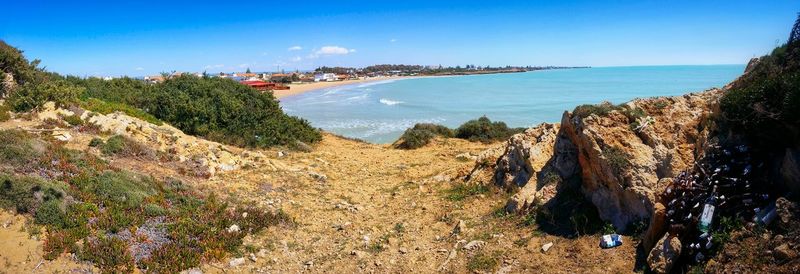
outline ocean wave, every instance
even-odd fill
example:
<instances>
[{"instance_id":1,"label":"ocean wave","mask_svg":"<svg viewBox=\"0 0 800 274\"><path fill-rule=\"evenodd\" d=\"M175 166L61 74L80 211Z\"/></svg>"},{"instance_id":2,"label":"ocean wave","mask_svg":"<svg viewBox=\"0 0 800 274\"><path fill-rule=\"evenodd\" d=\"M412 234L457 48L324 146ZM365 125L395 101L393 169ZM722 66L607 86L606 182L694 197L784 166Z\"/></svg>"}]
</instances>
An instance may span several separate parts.
<instances>
[{"instance_id":1,"label":"ocean wave","mask_svg":"<svg viewBox=\"0 0 800 274\"><path fill-rule=\"evenodd\" d=\"M359 119L330 121L321 123L316 125L324 129L343 134L346 136L358 138L369 138L378 135L389 134L394 133L398 135L407 129L418 123L441 123L446 120L443 118L431 118L427 119L400 119L378 120L363 120Z\"/></svg>"},{"instance_id":2,"label":"ocean wave","mask_svg":"<svg viewBox=\"0 0 800 274\"><path fill-rule=\"evenodd\" d=\"M405 102L392 100L388 99L382 98L378 101L381 103L386 105L391 106L404 103Z\"/></svg>"},{"instance_id":3,"label":"ocean wave","mask_svg":"<svg viewBox=\"0 0 800 274\"><path fill-rule=\"evenodd\" d=\"M358 88L362 88L377 85L391 83L401 79L389 79L387 80L382 80L364 83L356 86Z\"/></svg>"}]
</instances>

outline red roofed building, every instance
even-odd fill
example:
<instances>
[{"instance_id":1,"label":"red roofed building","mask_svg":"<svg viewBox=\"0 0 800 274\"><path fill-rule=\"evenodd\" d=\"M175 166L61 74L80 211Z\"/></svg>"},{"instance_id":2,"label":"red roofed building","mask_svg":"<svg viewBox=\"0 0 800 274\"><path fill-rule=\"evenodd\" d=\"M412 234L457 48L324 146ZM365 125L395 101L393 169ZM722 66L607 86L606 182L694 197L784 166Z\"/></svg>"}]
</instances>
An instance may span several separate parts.
<instances>
[{"instance_id":1,"label":"red roofed building","mask_svg":"<svg viewBox=\"0 0 800 274\"><path fill-rule=\"evenodd\" d=\"M241 81L240 83L247 85L261 91L272 90L284 90L289 89L289 87L275 83L261 81L255 80L251 80L253 81Z\"/></svg>"}]
</instances>

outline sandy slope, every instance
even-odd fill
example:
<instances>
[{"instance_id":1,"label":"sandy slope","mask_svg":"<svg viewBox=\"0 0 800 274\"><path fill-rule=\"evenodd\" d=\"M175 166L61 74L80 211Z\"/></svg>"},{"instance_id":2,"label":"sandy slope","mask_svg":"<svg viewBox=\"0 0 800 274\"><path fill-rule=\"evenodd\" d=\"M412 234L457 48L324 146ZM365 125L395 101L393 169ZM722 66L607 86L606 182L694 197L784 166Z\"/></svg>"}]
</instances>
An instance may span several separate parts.
<instances>
[{"instance_id":1,"label":"sandy slope","mask_svg":"<svg viewBox=\"0 0 800 274\"><path fill-rule=\"evenodd\" d=\"M605 250L599 249L597 235L569 239L543 233L534 226L522 226L520 216L499 217L494 214L507 201L508 195L491 186L491 192L457 201L447 200L445 191L461 180L457 177L467 173L475 163L456 159L456 155L466 152L474 154L503 143L488 145L455 139L439 140L422 149L408 151L343 139L327 133L311 153L289 152L288 156L278 157L278 150L262 151L267 158L256 162L252 166L218 174L210 179L197 179L188 181L203 191L216 193L240 203L255 205L268 209L283 209L297 220L297 227L273 227L261 233L245 238L245 251L224 261L207 264L200 268L204 273L241 272L293 273L302 271L335 273L360 272L402 273L467 272L469 263L483 257L498 264L488 268L492 271L519 273L630 272L634 270L635 244L630 241L620 248ZM13 220L8 228L0 228L0 269L9 273L30 272L41 260L42 241L29 236L20 230L23 218L3 212L0 221ZM112 162L117 167L153 174L168 174L169 166L133 159L117 159ZM37 270L45 273L85 269L89 267L74 261L68 253L53 261L44 261ZM484 247L470 251L460 248L472 240L485 241ZM85 147L89 137L76 134L74 148ZM452 236L453 228L460 220L466 222L466 231ZM247 258L243 264L231 268L229 261L237 256ZM541 246L549 242L555 243L548 253L541 253ZM255 262L249 260L249 252L254 253Z\"/></svg>"}]
</instances>

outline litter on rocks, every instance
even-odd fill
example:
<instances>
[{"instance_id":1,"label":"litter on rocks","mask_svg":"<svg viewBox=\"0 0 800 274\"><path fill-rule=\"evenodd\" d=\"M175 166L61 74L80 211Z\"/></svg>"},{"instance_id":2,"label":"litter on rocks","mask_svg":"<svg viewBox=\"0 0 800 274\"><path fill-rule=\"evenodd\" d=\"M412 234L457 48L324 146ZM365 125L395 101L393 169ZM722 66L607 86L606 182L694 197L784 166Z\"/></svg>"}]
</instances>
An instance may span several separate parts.
<instances>
[{"instance_id":1,"label":"litter on rocks","mask_svg":"<svg viewBox=\"0 0 800 274\"><path fill-rule=\"evenodd\" d=\"M619 246L623 244L622 236L617 234L606 234L608 235L603 235L601 238L600 244L601 248L613 248Z\"/></svg>"}]
</instances>

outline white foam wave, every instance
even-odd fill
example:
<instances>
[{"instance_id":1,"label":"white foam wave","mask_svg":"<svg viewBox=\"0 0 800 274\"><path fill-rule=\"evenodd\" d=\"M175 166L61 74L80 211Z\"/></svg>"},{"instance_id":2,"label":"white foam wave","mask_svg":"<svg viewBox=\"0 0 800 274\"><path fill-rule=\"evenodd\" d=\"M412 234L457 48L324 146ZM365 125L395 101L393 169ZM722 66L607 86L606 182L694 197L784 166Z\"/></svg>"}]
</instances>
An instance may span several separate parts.
<instances>
[{"instance_id":1,"label":"white foam wave","mask_svg":"<svg viewBox=\"0 0 800 274\"><path fill-rule=\"evenodd\" d=\"M397 120L393 119L387 120L362 120L358 119L330 121L321 123L318 126L324 129L342 133L348 132L344 135L357 138L368 138L379 135L394 133L398 134L418 123L441 123L446 120L442 118L431 118L429 119L401 119Z\"/></svg>"},{"instance_id":2,"label":"white foam wave","mask_svg":"<svg viewBox=\"0 0 800 274\"><path fill-rule=\"evenodd\" d=\"M405 102L392 100L388 99L382 98L379 101L380 103L391 106L404 103Z\"/></svg>"}]
</instances>

